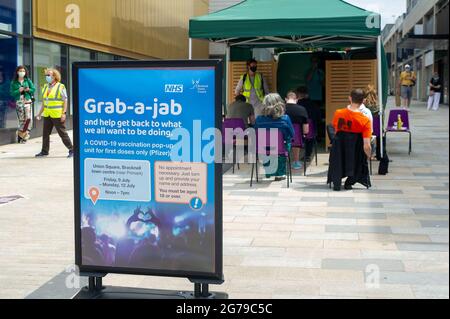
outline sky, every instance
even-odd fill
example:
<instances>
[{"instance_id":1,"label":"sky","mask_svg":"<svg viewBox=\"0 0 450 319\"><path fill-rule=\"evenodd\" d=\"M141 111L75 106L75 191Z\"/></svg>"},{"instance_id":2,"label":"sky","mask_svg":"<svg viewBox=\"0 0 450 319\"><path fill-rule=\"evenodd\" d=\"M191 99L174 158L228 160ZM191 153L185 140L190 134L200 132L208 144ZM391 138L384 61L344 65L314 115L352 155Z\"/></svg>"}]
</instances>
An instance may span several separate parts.
<instances>
[{"instance_id":1,"label":"sky","mask_svg":"<svg viewBox=\"0 0 450 319\"><path fill-rule=\"evenodd\" d=\"M347 2L365 9L371 11L377 12L382 14L382 28L388 23L394 23L398 16L402 15L406 10L406 0L344 0Z\"/></svg>"}]
</instances>

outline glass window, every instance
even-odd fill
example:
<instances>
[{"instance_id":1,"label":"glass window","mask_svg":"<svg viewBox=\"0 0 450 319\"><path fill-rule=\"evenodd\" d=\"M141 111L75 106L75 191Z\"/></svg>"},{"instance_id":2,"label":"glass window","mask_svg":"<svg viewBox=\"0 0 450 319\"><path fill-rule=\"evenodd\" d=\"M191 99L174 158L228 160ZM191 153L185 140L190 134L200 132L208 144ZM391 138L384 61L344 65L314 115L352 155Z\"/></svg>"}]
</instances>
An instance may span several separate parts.
<instances>
[{"instance_id":1,"label":"glass window","mask_svg":"<svg viewBox=\"0 0 450 319\"><path fill-rule=\"evenodd\" d=\"M84 49L74 47L70 47L69 52L70 52L69 57L70 55L70 64L71 66L73 62L78 62L91 61L91 51Z\"/></svg>"},{"instance_id":2,"label":"glass window","mask_svg":"<svg viewBox=\"0 0 450 319\"><path fill-rule=\"evenodd\" d=\"M72 78L72 64L75 62L84 62L95 61L96 59L95 52L93 52L89 50L76 47L70 47L69 52L69 66L70 64L69 75L70 82L67 87L69 91L69 98L70 102L69 109L69 114L72 115L73 113L73 95L71 94L73 91L73 85L71 80Z\"/></svg>"},{"instance_id":3,"label":"glass window","mask_svg":"<svg viewBox=\"0 0 450 319\"><path fill-rule=\"evenodd\" d=\"M119 61L129 61L133 60L133 59L125 57L119 56L114 56L114 60Z\"/></svg>"},{"instance_id":4,"label":"glass window","mask_svg":"<svg viewBox=\"0 0 450 319\"><path fill-rule=\"evenodd\" d=\"M38 112L42 102L41 91L46 83L45 78L45 69L51 67L61 71L62 83L68 86L68 71L67 67L68 63L68 52L67 46L45 41L35 40L34 43L34 74L35 84L39 94L36 94L35 112Z\"/></svg>"},{"instance_id":5,"label":"glass window","mask_svg":"<svg viewBox=\"0 0 450 319\"><path fill-rule=\"evenodd\" d=\"M10 87L14 76L15 70L18 65L25 65L30 71L31 59L31 44L29 39L19 39L16 37L4 35L0 34L0 129L7 128L16 128L18 124L15 108L15 101L10 95Z\"/></svg>"},{"instance_id":6,"label":"glass window","mask_svg":"<svg viewBox=\"0 0 450 319\"><path fill-rule=\"evenodd\" d=\"M0 31L4 31L27 35L31 35L31 0L0 0Z\"/></svg>"},{"instance_id":7,"label":"glass window","mask_svg":"<svg viewBox=\"0 0 450 319\"><path fill-rule=\"evenodd\" d=\"M106 53L100 52L98 52L97 55L97 60L100 61L114 61L114 55Z\"/></svg>"}]
</instances>

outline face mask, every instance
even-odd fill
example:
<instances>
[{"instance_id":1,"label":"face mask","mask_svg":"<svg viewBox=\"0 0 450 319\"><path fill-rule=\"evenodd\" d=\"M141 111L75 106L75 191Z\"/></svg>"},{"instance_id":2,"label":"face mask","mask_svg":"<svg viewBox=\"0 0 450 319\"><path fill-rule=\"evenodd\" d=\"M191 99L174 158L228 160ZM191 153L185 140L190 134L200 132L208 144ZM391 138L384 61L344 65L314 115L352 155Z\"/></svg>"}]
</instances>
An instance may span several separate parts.
<instances>
[{"instance_id":1,"label":"face mask","mask_svg":"<svg viewBox=\"0 0 450 319\"><path fill-rule=\"evenodd\" d=\"M24 78L26 76L26 72L18 72L19 79L20 78Z\"/></svg>"},{"instance_id":2,"label":"face mask","mask_svg":"<svg viewBox=\"0 0 450 319\"><path fill-rule=\"evenodd\" d=\"M251 67L250 70L255 73L257 71L257 67L255 66L253 67Z\"/></svg>"},{"instance_id":3,"label":"face mask","mask_svg":"<svg viewBox=\"0 0 450 319\"><path fill-rule=\"evenodd\" d=\"M47 83L51 84L53 81L53 77L51 76L46 76L46 79Z\"/></svg>"}]
</instances>

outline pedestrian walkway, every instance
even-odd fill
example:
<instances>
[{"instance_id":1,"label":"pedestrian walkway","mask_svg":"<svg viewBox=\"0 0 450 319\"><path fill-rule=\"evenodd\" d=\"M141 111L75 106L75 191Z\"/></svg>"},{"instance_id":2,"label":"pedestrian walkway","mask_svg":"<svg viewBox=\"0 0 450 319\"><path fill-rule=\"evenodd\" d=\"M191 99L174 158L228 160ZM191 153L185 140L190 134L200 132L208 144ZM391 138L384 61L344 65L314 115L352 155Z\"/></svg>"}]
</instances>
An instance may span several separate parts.
<instances>
[{"instance_id":1,"label":"pedestrian walkway","mask_svg":"<svg viewBox=\"0 0 450 319\"><path fill-rule=\"evenodd\" d=\"M216 289L228 293L233 298L449 298L449 149L448 106L435 113L427 112L424 103L415 103L411 113L413 136L413 153L408 157L407 135L392 135L389 140L389 154L393 162L388 176L373 176L374 189L333 192L326 187L327 155L320 155L319 165L309 168L307 177L296 175L292 186L288 189L285 182L271 182L265 179L250 189L250 169L246 164L233 174L229 172L224 177L224 258L226 283ZM66 150L57 138L53 138L51 158L36 160L32 156L40 151L40 140L33 140L27 145L12 145L0 147L0 197L19 195L23 196L4 205L0 199L0 298L23 298L57 275L73 262L73 200L72 161L66 158ZM168 289L193 289L185 279L152 278L110 275L105 280L106 285Z\"/></svg>"}]
</instances>

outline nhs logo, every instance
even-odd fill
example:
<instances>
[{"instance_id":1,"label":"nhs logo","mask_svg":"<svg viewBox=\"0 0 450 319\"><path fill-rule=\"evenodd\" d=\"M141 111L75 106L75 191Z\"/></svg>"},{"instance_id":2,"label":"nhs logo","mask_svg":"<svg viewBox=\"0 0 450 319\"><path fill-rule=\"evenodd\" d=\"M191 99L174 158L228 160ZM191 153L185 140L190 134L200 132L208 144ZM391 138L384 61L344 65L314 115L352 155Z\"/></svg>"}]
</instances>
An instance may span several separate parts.
<instances>
[{"instance_id":1,"label":"nhs logo","mask_svg":"<svg viewBox=\"0 0 450 319\"><path fill-rule=\"evenodd\" d=\"M184 91L184 86L180 84L166 84L165 87L165 93L183 93Z\"/></svg>"}]
</instances>

